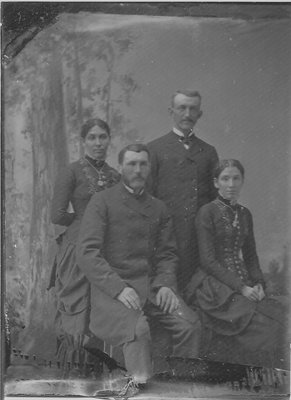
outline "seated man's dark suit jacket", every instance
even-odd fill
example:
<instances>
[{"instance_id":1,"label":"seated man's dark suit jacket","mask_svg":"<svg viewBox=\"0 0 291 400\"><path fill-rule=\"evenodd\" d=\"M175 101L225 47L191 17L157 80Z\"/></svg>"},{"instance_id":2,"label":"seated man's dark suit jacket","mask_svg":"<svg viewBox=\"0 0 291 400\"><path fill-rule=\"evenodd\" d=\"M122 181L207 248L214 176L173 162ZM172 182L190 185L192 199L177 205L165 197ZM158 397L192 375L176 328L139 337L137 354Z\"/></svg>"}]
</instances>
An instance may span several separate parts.
<instances>
[{"instance_id":1,"label":"seated man's dark suit jacket","mask_svg":"<svg viewBox=\"0 0 291 400\"><path fill-rule=\"evenodd\" d=\"M151 155L151 174L148 186L149 191L156 197L160 199L166 204L172 215L180 262L177 273L178 283L178 288L182 294L192 275L199 264L199 259L197 241L195 237L195 219L198 209L203 205L213 200L216 196L216 191L213 184L212 173L214 167L218 160L217 152L213 146L194 136L187 151L178 136L172 130L171 132L149 143L148 145Z\"/></svg>"},{"instance_id":2,"label":"seated man's dark suit jacket","mask_svg":"<svg viewBox=\"0 0 291 400\"><path fill-rule=\"evenodd\" d=\"M127 286L133 287L139 295L143 306L148 299L155 304L155 295L159 287L166 286L176 292L176 271L178 260L176 253L176 243L173 231L171 217L164 203L145 192L139 198L132 195L121 183L111 188L93 195L88 205L83 218L77 246L77 262L91 284L91 297L90 330L98 337L113 345L119 345L134 339L135 325L141 311L130 310L115 298Z\"/></svg>"}]
</instances>

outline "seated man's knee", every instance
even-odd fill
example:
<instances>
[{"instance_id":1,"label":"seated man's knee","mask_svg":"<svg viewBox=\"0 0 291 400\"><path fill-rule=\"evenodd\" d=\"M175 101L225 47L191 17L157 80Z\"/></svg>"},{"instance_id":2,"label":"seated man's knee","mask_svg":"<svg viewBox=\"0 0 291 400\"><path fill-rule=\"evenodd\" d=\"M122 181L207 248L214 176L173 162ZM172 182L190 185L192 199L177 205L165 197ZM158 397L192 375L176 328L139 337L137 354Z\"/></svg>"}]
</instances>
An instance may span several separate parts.
<instances>
[{"instance_id":1,"label":"seated man's knee","mask_svg":"<svg viewBox=\"0 0 291 400\"><path fill-rule=\"evenodd\" d=\"M188 330L193 331L193 329L196 330L201 331L201 324L199 316L197 312L191 309L182 301L180 301L180 308L177 313L179 317L179 324L183 330Z\"/></svg>"},{"instance_id":2,"label":"seated man's knee","mask_svg":"<svg viewBox=\"0 0 291 400\"><path fill-rule=\"evenodd\" d=\"M181 317L179 319L177 322L178 322L179 331L182 333L187 335L190 334L190 335L194 333L200 335L202 331L202 325L198 316L197 314L197 317L191 316L191 318Z\"/></svg>"},{"instance_id":3,"label":"seated man's knee","mask_svg":"<svg viewBox=\"0 0 291 400\"><path fill-rule=\"evenodd\" d=\"M150 340L151 336L150 335L150 328L147 319L144 315L141 315L138 319L136 324L135 331L135 335L136 339L142 338L142 339L146 338Z\"/></svg>"}]
</instances>

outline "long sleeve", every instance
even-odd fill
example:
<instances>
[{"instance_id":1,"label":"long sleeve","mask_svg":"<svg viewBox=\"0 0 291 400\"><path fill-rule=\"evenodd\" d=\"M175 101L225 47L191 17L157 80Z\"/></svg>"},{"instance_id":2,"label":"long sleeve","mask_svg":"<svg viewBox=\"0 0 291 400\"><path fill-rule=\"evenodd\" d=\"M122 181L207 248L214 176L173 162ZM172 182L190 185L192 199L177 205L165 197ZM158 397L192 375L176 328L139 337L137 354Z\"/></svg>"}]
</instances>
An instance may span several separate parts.
<instances>
[{"instance_id":1,"label":"long sleeve","mask_svg":"<svg viewBox=\"0 0 291 400\"><path fill-rule=\"evenodd\" d=\"M242 252L244 261L248 270L248 272L253 284L261 283L264 287L265 285L263 274L260 268L259 262L257 254L253 228L253 219L251 213L247 210L248 214L247 215L248 221L249 231L242 248Z\"/></svg>"},{"instance_id":2,"label":"long sleeve","mask_svg":"<svg viewBox=\"0 0 291 400\"><path fill-rule=\"evenodd\" d=\"M153 261L154 266L156 273L155 277L152 284L153 288L158 288L163 286L168 287L175 291L177 290L176 283L176 270L178 265L178 261L175 237L174 236L173 229L172 220L168 212L165 209L160 227L159 233L156 244L153 246L157 248L156 249Z\"/></svg>"},{"instance_id":3,"label":"long sleeve","mask_svg":"<svg viewBox=\"0 0 291 400\"><path fill-rule=\"evenodd\" d=\"M210 192L209 201L211 201L215 199L217 195L217 190L214 185L213 182L212 178L213 174L213 171L218 162L218 155L216 150L213 146L212 148L211 159L210 166L209 177L209 181L211 186L210 188Z\"/></svg>"},{"instance_id":4,"label":"long sleeve","mask_svg":"<svg viewBox=\"0 0 291 400\"><path fill-rule=\"evenodd\" d=\"M51 220L53 224L68 226L72 223L75 217L75 213L71 213L67 212L68 207L75 187L75 178L74 173L70 167L68 167L59 176L56 181L52 203L51 212Z\"/></svg>"},{"instance_id":5,"label":"long sleeve","mask_svg":"<svg viewBox=\"0 0 291 400\"><path fill-rule=\"evenodd\" d=\"M107 208L105 203L102 198L102 193L95 193L89 202L82 220L81 226L78 239L76 252L77 256L77 262L79 266L84 272L87 278L91 284L96 286L105 293L114 298L127 286L116 272L115 273L109 264L102 255L107 224Z\"/></svg>"},{"instance_id":6,"label":"long sleeve","mask_svg":"<svg viewBox=\"0 0 291 400\"><path fill-rule=\"evenodd\" d=\"M158 175L158 157L153 147L149 144L148 143L148 147L150 151L151 167L151 171L148 177L147 182L147 191L154 196L156 196L157 191Z\"/></svg>"},{"instance_id":7,"label":"long sleeve","mask_svg":"<svg viewBox=\"0 0 291 400\"><path fill-rule=\"evenodd\" d=\"M228 270L222 266L216 258L215 249L215 241L214 230L213 217L210 209L208 204L199 210L196 220L196 229L198 241L200 259L202 268L209 274L213 276L234 290L240 292L244 284L233 272Z\"/></svg>"}]
</instances>

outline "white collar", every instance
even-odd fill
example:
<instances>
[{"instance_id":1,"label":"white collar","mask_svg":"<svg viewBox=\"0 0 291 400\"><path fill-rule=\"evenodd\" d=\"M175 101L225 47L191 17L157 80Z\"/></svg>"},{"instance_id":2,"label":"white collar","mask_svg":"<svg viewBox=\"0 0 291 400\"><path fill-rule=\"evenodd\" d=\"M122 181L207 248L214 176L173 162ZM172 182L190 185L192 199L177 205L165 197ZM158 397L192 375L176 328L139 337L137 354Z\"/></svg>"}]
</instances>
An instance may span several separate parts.
<instances>
[{"instance_id":1,"label":"white collar","mask_svg":"<svg viewBox=\"0 0 291 400\"><path fill-rule=\"evenodd\" d=\"M180 137L185 137L184 133L175 127L172 128L172 129L174 133L178 135ZM189 137L195 135L194 131L192 130L188 136Z\"/></svg>"},{"instance_id":2,"label":"white collar","mask_svg":"<svg viewBox=\"0 0 291 400\"><path fill-rule=\"evenodd\" d=\"M143 188L137 195L132 188L128 186L124 183L123 184L124 186L129 193L134 194L138 196L142 195L145 189Z\"/></svg>"}]
</instances>

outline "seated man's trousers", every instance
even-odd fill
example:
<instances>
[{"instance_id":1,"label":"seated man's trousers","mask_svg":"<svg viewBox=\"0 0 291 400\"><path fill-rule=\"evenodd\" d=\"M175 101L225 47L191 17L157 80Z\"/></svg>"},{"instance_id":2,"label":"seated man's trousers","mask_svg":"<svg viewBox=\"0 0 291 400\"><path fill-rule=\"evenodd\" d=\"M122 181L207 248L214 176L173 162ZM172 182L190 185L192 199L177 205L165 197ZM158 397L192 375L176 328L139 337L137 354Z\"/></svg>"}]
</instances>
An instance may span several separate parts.
<instances>
[{"instance_id":1,"label":"seated man's trousers","mask_svg":"<svg viewBox=\"0 0 291 400\"><path fill-rule=\"evenodd\" d=\"M201 333L201 325L197 313L193 312L180 298L180 303L178 309L172 314L162 312L159 307L148 301L145 305L136 325L134 341L126 342L123 346L123 351L125 362L125 366L129 375L133 377L138 383L145 383L153 374L151 347L151 338L148 318L158 321L171 335L172 341L172 356L181 357L195 358L199 356L199 352Z\"/></svg>"}]
</instances>

